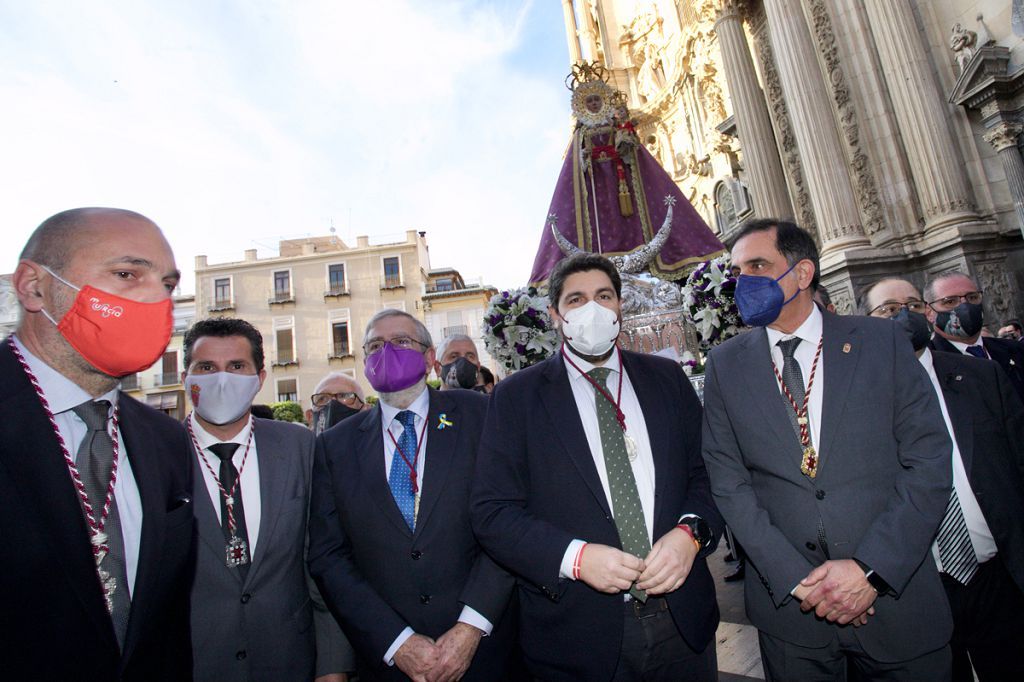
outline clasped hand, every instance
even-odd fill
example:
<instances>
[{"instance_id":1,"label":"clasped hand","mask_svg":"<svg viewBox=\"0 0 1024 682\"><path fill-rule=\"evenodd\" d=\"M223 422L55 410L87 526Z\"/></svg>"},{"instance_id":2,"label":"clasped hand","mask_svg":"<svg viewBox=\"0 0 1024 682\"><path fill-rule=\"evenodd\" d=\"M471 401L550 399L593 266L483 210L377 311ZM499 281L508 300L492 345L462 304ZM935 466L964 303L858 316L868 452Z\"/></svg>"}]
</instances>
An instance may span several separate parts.
<instances>
[{"instance_id":1,"label":"clasped hand","mask_svg":"<svg viewBox=\"0 0 1024 682\"><path fill-rule=\"evenodd\" d=\"M679 529L673 529L654 544L647 557L643 559L610 546L591 543L586 546L580 564L580 579L596 590L607 593L626 592L635 582L640 589L653 596L663 595L679 588L686 580L698 551L696 545L687 533Z\"/></svg>"},{"instance_id":2,"label":"clasped hand","mask_svg":"<svg viewBox=\"0 0 1024 682\"><path fill-rule=\"evenodd\" d=\"M817 616L842 625L852 623L856 627L866 624L868 617L875 614L873 604L878 594L867 580L861 567L854 560L827 561L814 569L804 578L793 592L793 596L801 601L801 610L807 612L814 611Z\"/></svg>"},{"instance_id":3,"label":"clasped hand","mask_svg":"<svg viewBox=\"0 0 1024 682\"><path fill-rule=\"evenodd\" d=\"M422 635L414 634L406 640L396 653L394 659L396 666L401 670L414 682L454 682L464 675L471 662L483 633L478 629L468 624L459 622L435 641Z\"/></svg>"}]
</instances>

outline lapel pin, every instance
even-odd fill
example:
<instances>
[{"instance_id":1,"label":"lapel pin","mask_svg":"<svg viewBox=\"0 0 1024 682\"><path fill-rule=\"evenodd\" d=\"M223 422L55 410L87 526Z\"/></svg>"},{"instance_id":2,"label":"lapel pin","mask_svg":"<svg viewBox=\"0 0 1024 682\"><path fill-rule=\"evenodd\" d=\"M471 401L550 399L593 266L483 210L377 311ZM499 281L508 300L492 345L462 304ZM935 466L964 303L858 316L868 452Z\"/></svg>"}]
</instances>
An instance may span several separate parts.
<instances>
[{"instance_id":1,"label":"lapel pin","mask_svg":"<svg viewBox=\"0 0 1024 682\"><path fill-rule=\"evenodd\" d=\"M852 347L850 343L844 343L842 350L843 353L846 354L850 353Z\"/></svg>"},{"instance_id":2,"label":"lapel pin","mask_svg":"<svg viewBox=\"0 0 1024 682\"><path fill-rule=\"evenodd\" d=\"M962 375L956 375L955 378L956 381L962 381Z\"/></svg>"},{"instance_id":3,"label":"lapel pin","mask_svg":"<svg viewBox=\"0 0 1024 682\"><path fill-rule=\"evenodd\" d=\"M450 427L453 426L453 422L447 419L446 413L441 413L439 416L439 422L437 426L437 430L442 430L446 427Z\"/></svg>"}]
</instances>

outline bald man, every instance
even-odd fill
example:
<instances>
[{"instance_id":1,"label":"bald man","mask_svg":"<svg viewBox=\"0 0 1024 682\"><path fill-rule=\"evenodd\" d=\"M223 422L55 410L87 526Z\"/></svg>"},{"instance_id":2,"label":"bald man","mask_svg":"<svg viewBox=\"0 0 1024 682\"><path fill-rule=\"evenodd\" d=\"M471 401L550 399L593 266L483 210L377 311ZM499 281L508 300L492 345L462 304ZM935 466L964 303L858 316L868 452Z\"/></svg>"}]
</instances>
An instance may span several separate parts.
<instances>
[{"instance_id":1,"label":"bald man","mask_svg":"<svg viewBox=\"0 0 1024 682\"><path fill-rule=\"evenodd\" d=\"M72 680L191 680L188 583L193 555L192 481L186 433L179 423L119 392L119 379L149 367L163 354L172 330L171 293L180 281L173 255L158 226L142 215L121 209L89 208L64 211L44 221L28 240L12 279L23 314L17 333L0 345L0 535L0 590L5 598L0 626L0 654L5 679Z\"/></svg>"},{"instance_id":2,"label":"bald man","mask_svg":"<svg viewBox=\"0 0 1024 682\"><path fill-rule=\"evenodd\" d=\"M311 398L312 408L309 420L316 436L345 419L367 409L364 393L360 385L350 376L342 372L332 372L325 376L318 384Z\"/></svg>"}]
</instances>

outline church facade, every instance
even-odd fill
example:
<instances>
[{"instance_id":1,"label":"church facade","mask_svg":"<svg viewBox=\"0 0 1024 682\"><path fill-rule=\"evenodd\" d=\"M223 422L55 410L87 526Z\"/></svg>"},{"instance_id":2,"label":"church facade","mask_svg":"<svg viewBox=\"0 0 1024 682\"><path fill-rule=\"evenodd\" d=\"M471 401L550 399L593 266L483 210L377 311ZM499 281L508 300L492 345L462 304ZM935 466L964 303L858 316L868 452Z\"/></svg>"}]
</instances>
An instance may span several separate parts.
<instances>
[{"instance_id":1,"label":"church facade","mask_svg":"<svg viewBox=\"0 0 1024 682\"><path fill-rule=\"evenodd\" d=\"M952 270L969 272L985 292L986 321L992 326L1007 318L1024 316L1024 160L1021 149L1024 114L1024 0L562 0L571 62L598 61L610 71L613 85L626 93L640 139L669 172L696 209L727 244L745 221L766 216L793 220L816 235L821 252L822 280L840 312L853 313L862 287L886 275L904 275L921 287L929 276Z\"/></svg>"}]
</instances>

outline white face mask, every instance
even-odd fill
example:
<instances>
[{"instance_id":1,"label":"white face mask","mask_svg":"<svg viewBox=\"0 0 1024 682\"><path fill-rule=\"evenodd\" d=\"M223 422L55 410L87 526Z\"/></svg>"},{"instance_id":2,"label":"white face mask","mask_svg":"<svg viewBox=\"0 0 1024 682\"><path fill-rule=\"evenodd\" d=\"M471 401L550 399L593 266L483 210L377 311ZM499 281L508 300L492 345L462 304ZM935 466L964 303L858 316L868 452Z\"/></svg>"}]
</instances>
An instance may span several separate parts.
<instances>
[{"instance_id":1,"label":"white face mask","mask_svg":"<svg viewBox=\"0 0 1024 682\"><path fill-rule=\"evenodd\" d=\"M573 309L563 315L562 333L569 345L580 354L591 356L601 356L612 348L619 334L620 326L616 312L601 305L595 301L591 301L580 307Z\"/></svg>"},{"instance_id":2,"label":"white face mask","mask_svg":"<svg viewBox=\"0 0 1024 682\"><path fill-rule=\"evenodd\" d=\"M260 379L258 375L248 375L224 372L190 375L186 376L185 385L197 414L211 424L222 425L231 423L239 419L249 411L253 400L260 389Z\"/></svg>"}]
</instances>

